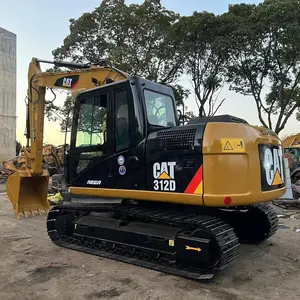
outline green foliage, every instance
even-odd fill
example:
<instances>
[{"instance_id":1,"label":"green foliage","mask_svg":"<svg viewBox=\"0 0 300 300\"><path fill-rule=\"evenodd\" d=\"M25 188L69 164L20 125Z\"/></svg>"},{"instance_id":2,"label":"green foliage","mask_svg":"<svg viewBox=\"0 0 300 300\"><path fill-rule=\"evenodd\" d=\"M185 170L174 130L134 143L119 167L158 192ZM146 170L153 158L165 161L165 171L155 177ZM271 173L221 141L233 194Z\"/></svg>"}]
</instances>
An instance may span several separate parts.
<instances>
[{"instance_id":1,"label":"green foliage","mask_svg":"<svg viewBox=\"0 0 300 300\"><path fill-rule=\"evenodd\" d=\"M177 106L183 106L184 104L184 102L188 97L190 95L190 91L187 89L178 84L174 84L176 85L171 85L175 97L175 101Z\"/></svg>"},{"instance_id":2,"label":"green foliage","mask_svg":"<svg viewBox=\"0 0 300 300\"><path fill-rule=\"evenodd\" d=\"M199 13L195 12L192 16L186 17L182 17L175 27L174 33L175 39L180 40L181 52L185 57L185 70L191 79L199 110L199 116L214 115L218 110L224 101L217 98L223 86L225 81L224 77L228 58L226 33L223 29L223 20L221 16L216 16L212 13L204 12Z\"/></svg>"},{"instance_id":3,"label":"green foliage","mask_svg":"<svg viewBox=\"0 0 300 300\"><path fill-rule=\"evenodd\" d=\"M77 19L70 19L70 33L64 40L63 45L53 51L54 58L60 60L68 59L77 62L89 62L96 63L104 58L109 60L113 65L122 70L160 83L169 85L173 88L177 105L182 105L184 100L188 97L189 91L175 82L182 73L184 58L179 47L179 41L173 38L173 29L174 25L179 19L179 15L162 7L160 0L146 0L142 5L126 5L124 0L104 0L95 10L90 13L86 13ZM50 103L46 105L46 113L49 120L61 120L62 130L65 130L66 117L70 107L70 98L67 98L63 108L54 105Z\"/></svg>"},{"instance_id":4,"label":"green foliage","mask_svg":"<svg viewBox=\"0 0 300 300\"><path fill-rule=\"evenodd\" d=\"M59 121L61 129L62 132L69 131L70 132L73 115L73 110L75 102L75 98L69 95L66 98L62 107L60 106L55 105L54 102L50 102L46 104L45 113L49 121Z\"/></svg>"},{"instance_id":5,"label":"green foliage","mask_svg":"<svg viewBox=\"0 0 300 300\"><path fill-rule=\"evenodd\" d=\"M300 38L300 0L266 0L259 4L246 4L230 5L228 12L218 16L208 12L196 12L189 16L181 16L163 7L160 0L146 0L140 5L135 4L127 5L124 0L103 0L95 10L76 19L70 19L70 33L64 40L62 46L53 51L54 58L71 60L77 62L89 62L96 63L105 57L120 69L173 87L177 105L188 119L193 117L193 113L185 111L185 100L190 94L189 90L178 84L178 79L185 73L191 81L199 110L198 116L210 116L215 115L225 99L218 98L222 88L226 85L239 94L252 96L255 101L259 120L262 124L278 133L282 131L291 116L298 112L297 117L300 121ZM62 130L66 130L66 120L75 99L68 96L63 108L57 107L50 103L47 107L47 117L53 120L60 119Z\"/></svg>"},{"instance_id":6,"label":"green foliage","mask_svg":"<svg viewBox=\"0 0 300 300\"><path fill-rule=\"evenodd\" d=\"M244 4L231 6L228 13L224 15L231 33L230 41L231 45L230 54L230 61L228 71L228 80L233 90L244 95L251 95L255 100L259 118L262 125L271 129L278 133L283 130L288 120L294 112L300 108L299 88L300 78L300 24L299 20L300 8L300 2L297 0L267 0L258 5L248 5ZM272 124L272 116L276 114L276 124ZM265 90L268 91L266 96L262 95Z\"/></svg>"},{"instance_id":7,"label":"green foliage","mask_svg":"<svg viewBox=\"0 0 300 300\"><path fill-rule=\"evenodd\" d=\"M93 12L83 14L79 19L70 19L70 33L65 39L62 46L53 51L53 54L56 59L71 59L72 61L81 62L85 61L96 63L105 57L117 67L123 70L164 84L173 82L179 75L179 71L182 65L182 58L173 39L171 39L172 27L173 23L179 20L179 15L162 7L160 0L146 0L142 5L126 5L124 0L104 0Z\"/></svg>"}]
</instances>

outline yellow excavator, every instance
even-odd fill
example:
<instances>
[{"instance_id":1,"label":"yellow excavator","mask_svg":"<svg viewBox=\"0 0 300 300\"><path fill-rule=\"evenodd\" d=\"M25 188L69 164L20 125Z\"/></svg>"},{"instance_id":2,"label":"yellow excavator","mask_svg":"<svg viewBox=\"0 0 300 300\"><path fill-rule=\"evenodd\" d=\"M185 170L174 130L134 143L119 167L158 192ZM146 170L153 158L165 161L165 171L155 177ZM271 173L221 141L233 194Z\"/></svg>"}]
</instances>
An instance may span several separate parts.
<instances>
[{"instance_id":1,"label":"yellow excavator","mask_svg":"<svg viewBox=\"0 0 300 300\"><path fill-rule=\"evenodd\" d=\"M282 144L284 148L297 147L299 147L300 149L300 134L298 133L290 135L283 139Z\"/></svg>"},{"instance_id":2,"label":"yellow excavator","mask_svg":"<svg viewBox=\"0 0 300 300\"><path fill-rule=\"evenodd\" d=\"M300 180L300 134L296 133L288 136L282 141L282 145L284 149L284 153L286 158L288 158L289 164L290 173L291 181L294 185L295 184Z\"/></svg>"},{"instance_id":3,"label":"yellow excavator","mask_svg":"<svg viewBox=\"0 0 300 300\"><path fill-rule=\"evenodd\" d=\"M49 187L48 191L51 193L58 193L63 187L64 179L63 181L64 163L64 152L69 150L69 145L63 145L55 146L51 144L45 144L43 147L43 169L48 170L51 179L49 181ZM21 169L26 163L24 154L24 150L23 148L18 156L12 158L2 162L4 169L0 173L0 180L6 181L7 177L19 169ZM30 148L26 150L30 152Z\"/></svg>"},{"instance_id":4,"label":"yellow excavator","mask_svg":"<svg viewBox=\"0 0 300 300\"><path fill-rule=\"evenodd\" d=\"M43 157L44 169L48 169L50 175L56 174L56 173L62 171L60 170L64 165L64 161L63 163L64 155L64 149L68 150L68 145L63 145L55 146L51 144L45 144L43 147ZM19 155L2 162L3 166L8 172L12 173L19 169L26 163L24 155L24 150L22 150ZM30 153L30 148L29 151Z\"/></svg>"},{"instance_id":5,"label":"yellow excavator","mask_svg":"<svg viewBox=\"0 0 300 300\"><path fill-rule=\"evenodd\" d=\"M48 61L33 58L29 66L28 81L28 120L29 128L27 136L31 143L31 152L25 151L26 165L7 179L7 192L16 214L47 210L47 230L49 237L56 245L192 279L207 280L231 264L239 254L240 243L262 243L277 231L278 221L276 212L266 203L285 194L285 171L281 141L275 133L267 129L251 126L245 120L228 115L192 119L185 125L180 125L181 114L177 111L173 91L171 87L128 74L115 68L106 62L100 62L97 66L67 62L51 62L58 67L68 67L71 71L41 72L40 63ZM48 172L42 169L42 156L45 91L47 87L78 91L74 107L69 151L66 155L64 173L68 187L62 203L50 209L47 199Z\"/></svg>"}]
</instances>

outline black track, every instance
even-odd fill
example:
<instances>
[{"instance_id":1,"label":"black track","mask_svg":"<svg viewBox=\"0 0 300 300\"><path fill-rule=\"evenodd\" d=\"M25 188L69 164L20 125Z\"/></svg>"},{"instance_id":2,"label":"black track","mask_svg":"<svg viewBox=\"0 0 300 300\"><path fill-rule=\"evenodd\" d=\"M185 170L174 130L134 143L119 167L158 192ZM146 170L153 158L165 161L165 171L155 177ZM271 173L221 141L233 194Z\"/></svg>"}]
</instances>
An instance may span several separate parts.
<instances>
[{"instance_id":1,"label":"black track","mask_svg":"<svg viewBox=\"0 0 300 300\"><path fill-rule=\"evenodd\" d=\"M231 264L237 256L239 252L239 241L233 229L229 224L217 217L206 215L202 215L161 208L157 209L138 205L120 204L77 205L73 204L57 205L51 209L48 215L47 222L47 228L49 236L54 243L60 246L120 261L175 275L187 278L199 280L207 280L212 279L217 272L222 270ZM218 257L208 269L204 270L178 265L174 262L159 261L151 256L136 256L133 254L124 253L122 245L107 245L104 247L91 238L84 239L73 236L67 233L74 224L71 217L71 225L63 224L57 225L56 218L61 215L78 216L91 212L111 212L115 214L118 219L120 216L136 220L150 222L203 230L210 233L214 238L218 246Z\"/></svg>"},{"instance_id":2,"label":"black track","mask_svg":"<svg viewBox=\"0 0 300 300\"><path fill-rule=\"evenodd\" d=\"M245 211L239 209L232 211L219 211L219 217L224 220L232 226L239 239L241 243L257 244L262 242L270 237L275 234L278 228L278 222L279 222L276 211L269 205L265 204L257 204L255 205L246 207Z\"/></svg>"}]
</instances>

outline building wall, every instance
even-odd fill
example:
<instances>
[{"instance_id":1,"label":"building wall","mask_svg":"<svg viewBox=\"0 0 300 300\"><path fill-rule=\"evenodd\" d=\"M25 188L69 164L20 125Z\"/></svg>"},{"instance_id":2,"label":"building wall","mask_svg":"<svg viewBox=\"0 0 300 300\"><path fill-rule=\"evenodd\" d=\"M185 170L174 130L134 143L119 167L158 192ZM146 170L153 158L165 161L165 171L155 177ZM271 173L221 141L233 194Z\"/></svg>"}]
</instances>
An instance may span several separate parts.
<instances>
[{"instance_id":1,"label":"building wall","mask_svg":"<svg viewBox=\"0 0 300 300\"><path fill-rule=\"evenodd\" d=\"M0 169L2 166L2 161L12 157L16 155L15 145L16 141L16 35L0 27Z\"/></svg>"}]
</instances>

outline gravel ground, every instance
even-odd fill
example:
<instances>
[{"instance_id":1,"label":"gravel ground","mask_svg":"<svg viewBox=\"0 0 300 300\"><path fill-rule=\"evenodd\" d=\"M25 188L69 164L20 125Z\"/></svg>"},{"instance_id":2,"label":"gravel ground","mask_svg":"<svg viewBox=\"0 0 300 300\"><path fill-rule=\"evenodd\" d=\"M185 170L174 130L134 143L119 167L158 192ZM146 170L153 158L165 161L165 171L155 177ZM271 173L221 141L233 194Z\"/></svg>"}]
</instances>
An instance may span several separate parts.
<instances>
[{"instance_id":1,"label":"gravel ground","mask_svg":"<svg viewBox=\"0 0 300 300\"><path fill-rule=\"evenodd\" d=\"M53 300L58 299L89 299L126 299L130 300L141 299L145 300L164 299L210 299L234 300L243 299L300 299L300 233L295 232L295 228L300 226L300 210L284 212L295 216L280 219L280 228L276 234L266 242L258 246L242 245L240 255L231 267L218 274L211 283L201 283L122 263L58 247L53 244L47 236L45 223L46 215L15 220L10 202L0 186L0 299L6 300L15 299Z\"/></svg>"}]
</instances>

